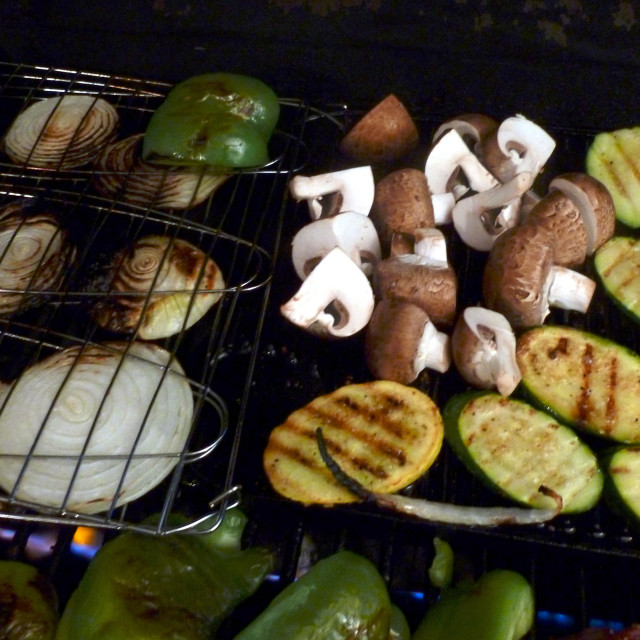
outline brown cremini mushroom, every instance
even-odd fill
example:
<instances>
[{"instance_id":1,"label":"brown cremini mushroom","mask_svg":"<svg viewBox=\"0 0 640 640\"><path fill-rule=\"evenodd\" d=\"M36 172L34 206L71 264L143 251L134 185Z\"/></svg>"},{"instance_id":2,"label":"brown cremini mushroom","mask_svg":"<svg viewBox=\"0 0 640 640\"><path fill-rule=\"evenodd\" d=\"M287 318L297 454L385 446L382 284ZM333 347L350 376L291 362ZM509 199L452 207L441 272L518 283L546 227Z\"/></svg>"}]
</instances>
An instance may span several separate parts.
<instances>
[{"instance_id":1,"label":"brown cremini mushroom","mask_svg":"<svg viewBox=\"0 0 640 640\"><path fill-rule=\"evenodd\" d=\"M508 396L515 390L522 378L516 359L516 339L512 327L502 314L479 306L473 306L465 309L458 317L451 338L452 359L459 373L468 383L478 388L489 389L496 388L501 395Z\"/></svg>"},{"instance_id":2,"label":"brown cremini mushroom","mask_svg":"<svg viewBox=\"0 0 640 640\"><path fill-rule=\"evenodd\" d=\"M579 209L574 202L559 190L553 190L543 197L530 211L527 216L527 223L542 226L553 234L555 238L555 247L554 262L558 265L572 268L583 264L587 254L587 232Z\"/></svg>"},{"instance_id":3,"label":"brown cremini mushroom","mask_svg":"<svg viewBox=\"0 0 640 640\"><path fill-rule=\"evenodd\" d=\"M473 152L481 158L482 146L486 140L499 127L499 122L490 116L480 113L464 113L444 121L436 130L433 135L433 141L435 142L441 138L444 134L454 128Z\"/></svg>"},{"instance_id":4,"label":"brown cremini mushroom","mask_svg":"<svg viewBox=\"0 0 640 640\"><path fill-rule=\"evenodd\" d=\"M613 236L615 227L615 209L611 195L605 186L597 179L585 173L579 172L569 172L556 176L549 185L550 192L558 190L573 201L579 210L584 224L587 236L587 255L590 255L609 239Z\"/></svg>"},{"instance_id":5,"label":"brown cremini mushroom","mask_svg":"<svg viewBox=\"0 0 640 640\"><path fill-rule=\"evenodd\" d=\"M503 314L515 329L541 325L550 311L550 306L585 313L588 308L595 289L595 281L575 271L554 264L554 235L542 226L530 224L524 224L508 230L496 239L485 266L482 285L484 301L488 308Z\"/></svg>"},{"instance_id":6,"label":"brown cremini mushroom","mask_svg":"<svg viewBox=\"0 0 640 640\"><path fill-rule=\"evenodd\" d=\"M423 309L410 303L391 299L386 299L377 303L365 333L365 355L368 367L375 377L408 384L414 381L423 370L428 368L444 373L451 363L449 338L447 334L438 331Z\"/></svg>"},{"instance_id":7,"label":"brown cremini mushroom","mask_svg":"<svg viewBox=\"0 0 640 640\"><path fill-rule=\"evenodd\" d=\"M436 325L448 325L452 323L456 312L457 290L457 275L447 260L443 234L438 229L429 229L433 234L424 235L418 229L418 240L414 244L414 253L395 255L378 262L374 270L373 285L374 291L380 299L391 298L412 303L422 308Z\"/></svg>"},{"instance_id":8,"label":"brown cremini mushroom","mask_svg":"<svg viewBox=\"0 0 640 640\"><path fill-rule=\"evenodd\" d=\"M375 190L375 195L370 216L378 232L383 249L388 252L393 232L399 232L413 235L416 229L433 227L435 223L431 196L426 176L421 170L410 168L403 168L389 174L377 183Z\"/></svg>"},{"instance_id":9,"label":"brown cremini mushroom","mask_svg":"<svg viewBox=\"0 0 640 640\"><path fill-rule=\"evenodd\" d=\"M348 157L361 162L374 163L395 161L405 156L417 146L419 139L419 134L416 126L407 109L395 95L391 94L363 116L343 138L339 145L340 151Z\"/></svg>"}]
</instances>

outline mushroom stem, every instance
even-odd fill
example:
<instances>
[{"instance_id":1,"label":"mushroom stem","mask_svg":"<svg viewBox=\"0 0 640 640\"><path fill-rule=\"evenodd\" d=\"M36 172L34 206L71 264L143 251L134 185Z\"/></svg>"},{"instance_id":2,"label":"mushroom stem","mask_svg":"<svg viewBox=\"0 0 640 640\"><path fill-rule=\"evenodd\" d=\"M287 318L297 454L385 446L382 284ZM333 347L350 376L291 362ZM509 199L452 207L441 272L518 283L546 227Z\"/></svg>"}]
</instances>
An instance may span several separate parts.
<instances>
[{"instance_id":1,"label":"mushroom stem","mask_svg":"<svg viewBox=\"0 0 640 640\"><path fill-rule=\"evenodd\" d=\"M414 253L424 259L420 262L426 266L440 268L446 268L448 265L447 248L445 236L439 229L432 228L426 229L418 229L415 234Z\"/></svg>"},{"instance_id":2,"label":"mushroom stem","mask_svg":"<svg viewBox=\"0 0 640 640\"><path fill-rule=\"evenodd\" d=\"M371 316L374 305L374 294L367 277L354 261L349 258L345 252L338 248L334 248L323 258L304 281L296 294L281 307L281 314L294 324L321 334L327 334L337 337L348 337L365 327Z\"/></svg>"},{"instance_id":3,"label":"mushroom stem","mask_svg":"<svg viewBox=\"0 0 640 640\"><path fill-rule=\"evenodd\" d=\"M432 321L428 320L425 324L423 332L418 342L416 350L416 355L413 364L416 377L425 369L431 369L441 373L447 372L451 364L450 345L450 340L448 334L438 331Z\"/></svg>"},{"instance_id":4,"label":"mushroom stem","mask_svg":"<svg viewBox=\"0 0 640 640\"><path fill-rule=\"evenodd\" d=\"M585 313L588 309L596 287L595 281L590 278L571 269L554 265L551 269L547 282L548 300L549 306Z\"/></svg>"}]
</instances>

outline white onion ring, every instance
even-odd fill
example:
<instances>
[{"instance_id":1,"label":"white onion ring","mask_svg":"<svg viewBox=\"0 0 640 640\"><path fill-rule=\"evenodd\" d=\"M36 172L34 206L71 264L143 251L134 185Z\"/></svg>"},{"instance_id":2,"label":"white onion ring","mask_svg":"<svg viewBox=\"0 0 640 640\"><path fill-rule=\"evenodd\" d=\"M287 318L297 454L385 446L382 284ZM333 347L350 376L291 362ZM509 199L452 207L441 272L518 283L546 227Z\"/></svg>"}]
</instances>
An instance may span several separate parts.
<instances>
[{"instance_id":1,"label":"white onion ring","mask_svg":"<svg viewBox=\"0 0 640 640\"><path fill-rule=\"evenodd\" d=\"M141 339L152 340L170 336L190 327L204 316L221 297L225 284L220 268L210 257L197 247L184 240L165 236L151 235L118 252L113 256L107 269L108 273L102 276L109 293L93 305L90 311L92 317L99 326L118 333L135 333ZM153 286L153 295L148 295Z\"/></svg>"},{"instance_id":2,"label":"white onion ring","mask_svg":"<svg viewBox=\"0 0 640 640\"><path fill-rule=\"evenodd\" d=\"M151 206L162 209L184 210L197 206L218 189L230 176L192 168L166 167L155 166L142 160L140 154L144 134L136 134L108 145L97 159L95 164L96 172L93 183L97 191L108 197L119 197L125 203L146 207Z\"/></svg>"},{"instance_id":3,"label":"white onion ring","mask_svg":"<svg viewBox=\"0 0 640 640\"><path fill-rule=\"evenodd\" d=\"M49 169L68 169L88 164L102 149L107 142L113 138L119 123L119 116L115 108L105 100L93 96L77 94L68 94L63 96L50 98L33 103L17 116L4 137L3 148L11 160L16 164Z\"/></svg>"},{"instance_id":4,"label":"white onion ring","mask_svg":"<svg viewBox=\"0 0 640 640\"><path fill-rule=\"evenodd\" d=\"M91 514L124 504L144 494L163 480L175 466L188 438L193 418L193 398L190 386L179 363L174 360L166 370L171 354L156 345L133 342L127 355L123 355L124 344L108 343L103 346L73 347L63 350L28 368L5 394L0 415L0 486L17 499L50 507ZM86 442L86 458L81 462L75 481L73 475ZM129 455L135 448L134 457L119 488ZM35 456L25 464L25 460L32 447ZM88 436L95 422L94 432Z\"/></svg>"},{"instance_id":5,"label":"white onion ring","mask_svg":"<svg viewBox=\"0 0 640 640\"><path fill-rule=\"evenodd\" d=\"M67 241L67 234L54 214L46 211L31 214L21 203L12 203L0 210L0 314L7 315L37 303L41 298L38 293L59 291L63 282L68 268L75 258L76 250Z\"/></svg>"}]
</instances>

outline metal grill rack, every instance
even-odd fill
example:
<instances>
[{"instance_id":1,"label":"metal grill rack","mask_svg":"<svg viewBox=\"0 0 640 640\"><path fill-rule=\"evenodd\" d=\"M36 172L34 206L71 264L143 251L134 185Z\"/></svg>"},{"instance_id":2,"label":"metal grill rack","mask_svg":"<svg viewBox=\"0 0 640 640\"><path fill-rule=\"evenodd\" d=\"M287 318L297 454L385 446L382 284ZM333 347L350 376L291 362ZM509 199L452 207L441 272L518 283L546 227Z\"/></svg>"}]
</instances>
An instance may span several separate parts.
<instances>
[{"instance_id":1,"label":"metal grill rack","mask_svg":"<svg viewBox=\"0 0 640 640\"><path fill-rule=\"evenodd\" d=\"M269 430L285 420L288 414L319 395L330 392L344 384L372 379L364 363L362 334L346 340L325 342L290 325L278 314L277 308L295 292L300 283L291 264L290 254L284 251L276 269L272 307L268 313L251 405L247 420L249 425L242 442L240 463L236 465L238 482L245 486L256 504L280 502L262 473L261 461ZM531 527L506 527L488 530L472 529L473 534L483 540L516 541L640 558L637 532L602 501L596 508L584 514L560 516L548 524ZM405 491L408 495L461 504L492 505L509 504L472 476L446 445L426 475ZM321 117L313 118L306 129L311 161L305 170L308 175L347 168L350 162L336 151L340 137L362 113L337 105ZM549 323L567 324L609 337L637 351L640 346L640 334L634 322L620 312L599 287L587 314L553 310ZM558 122L542 124L557 140L556 150L535 188L538 193L545 194L549 180L563 171L583 171L586 150L595 131L563 128ZM485 256L466 247L451 230L444 227L450 259L457 269L459 285L459 308L478 301L480 282ZM429 373L420 377L415 384L431 396L442 408L450 396L468 388L453 369L445 374ZM412 109L422 135L421 146L401 166L423 167L431 134L443 120L456 114L420 116L420 108ZM429 527L361 505L333 508L342 518L355 512L372 527L379 517L388 518L399 528L408 526ZM294 234L310 219L304 202L296 209L289 233ZM607 448L607 443L583 436L597 452ZM305 513L315 514L322 522L326 519L326 509L309 508ZM592 262L587 261L583 272L595 278ZM379 167L383 175L397 167ZM449 526L448 531L453 532L459 528ZM259 383L268 379L268 386Z\"/></svg>"},{"instance_id":2,"label":"metal grill rack","mask_svg":"<svg viewBox=\"0 0 640 640\"><path fill-rule=\"evenodd\" d=\"M111 529L129 529L158 534L186 531L200 532L214 529L225 509L238 502L240 488L233 483L232 474L250 386L286 210L286 186L290 175L299 169L305 158L303 136L309 110L302 101L282 99L280 121L270 144L270 164L256 169L231 171L220 187L199 204L182 209L166 208L152 192L147 202L131 201L125 188L107 196L96 188L96 179L106 176L93 165L61 170L14 165L4 153L0 158L0 208L18 202L24 211L52 211L76 248L76 259L65 274L63 287L37 292L39 303L0 319L0 359L3 363L3 381L9 382L47 355L73 345L81 347L117 340L125 352L135 337L103 329L91 320L91 306L113 294L90 277L106 259L145 236L153 235L167 237L169 248L183 239L213 258L224 276L224 289L173 290L166 293L189 295L189 309L198 295L215 292L221 298L197 324L155 342L181 364L193 392L195 416L187 444L177 455L175 470L149 494L125 506L111 505L107 512L94 515L72 511L64 504L56 508L21 498L19 481L0 494L0 522L83 525ZM105 99L116 108L120 119L118 138L144 132L150 114L160 105L171 86L165 83L98 73L0 62L0 128L4 133L21 110L40 99L79 93ZM168 524L167 514L180 510L188 516L188 523L177 528ZM155 183L160 189L173 169L158 167ZM0 289L2 294L30 295L31 282L25 289ZM150 295L124 291L124 296L141 297L144 309L151 303ZM198 186L206 177L203 169L192 169ZM144 519L155 512L161 515L152 525ZM134 448L124 456L133 461L137 455ZM31 454L25 455L25 469L31 464ZM122 171L125 186L131 176Z\"/></svg>"}]
</instances>

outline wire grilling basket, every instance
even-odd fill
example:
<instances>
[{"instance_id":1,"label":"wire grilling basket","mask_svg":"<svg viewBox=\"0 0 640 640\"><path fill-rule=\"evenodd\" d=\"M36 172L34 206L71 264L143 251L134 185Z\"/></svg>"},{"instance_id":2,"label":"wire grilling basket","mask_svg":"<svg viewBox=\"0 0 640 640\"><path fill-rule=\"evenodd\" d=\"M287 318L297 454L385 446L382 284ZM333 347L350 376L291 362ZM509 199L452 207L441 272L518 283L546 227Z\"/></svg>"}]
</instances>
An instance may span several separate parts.
<instances>
[{"instance_id":1,"label":"wire grilling basket","mask_svg":"<svg viewBox=\"0 0 640 640\"><path fill-rule=\"evenodd\" d=\"M65 161L82 125L77 125L57 161L50 165L36 163L35 147L45 138L41 132L21 163L5 153L0 160L1 264L7 265L0 281L0 343L4 388L2 411L8 420L15 404L19 418L12 427L27 434L19 444L8 438L0 456L1 474L0 521L82 525L160 533L212 530L225 510L239 501L239 489L231 478L285 213L287 181L304 157L302 139L308 108L298 100L281 100L281 119L270 144L270 163L263 167L220 175L198 168L179 170L140 163L105 165L96 160L69 167ZM99 153L129 137L135 143L125 152L135 159L149 115L160 105L171 86L165 83L79 71L0 62L0 126L5 133L17 116L30 106L52 97L89 96L89 101L104 100L119 114L118 137L103 140ZM145 446L159 417L160 431L173 430L171 415L172 399L162 406L162 396L171 384L187 391L182 436L171 445ZM61 359L67 365L52 393L43 378L21 401L20 391L34 371L45 371ZM138 495L126 496L136 467L164 466L164 471ZM75 500L99 481L103 472L115 473L112 486L97 504ZM113 364L101 383L90 389L95 370L83 368L93 358ZM132 420L128 434L110 437L104 426L111 420L117 426ZM142 328L160 304L161 331L144 332ZM175 529L166 521L169 513L179 510L188 514L189 522ZM126 402L138 406L135 419L110 414ZM171 276L176 266L193 272L187 281ZM148 283L138 290L131 284L144 273ZM73 429L65 445L60 439L65 428ZM107 309L108 322L97 320L101 308ZM58 495L52 499L52 486L60 483ZM37 476L43 487L28 487ZM25 276L23 262L32 260ZM159 513L150 524L144 518Z\"/></svg>"}]
</instances>

